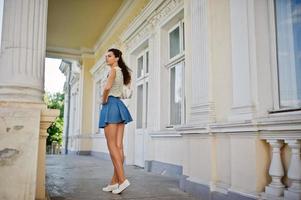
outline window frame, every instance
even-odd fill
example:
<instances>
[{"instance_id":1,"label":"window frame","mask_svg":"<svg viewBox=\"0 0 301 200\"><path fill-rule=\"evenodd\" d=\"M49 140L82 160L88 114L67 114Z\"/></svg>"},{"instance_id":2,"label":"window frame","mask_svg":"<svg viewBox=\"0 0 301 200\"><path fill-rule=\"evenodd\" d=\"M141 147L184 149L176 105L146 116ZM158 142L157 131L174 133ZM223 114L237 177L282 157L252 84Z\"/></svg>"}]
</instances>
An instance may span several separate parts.
<instances>
[{"instance_id":1,"label":"window frame","mask_svg":"<svg viewBox=\"0 0 301 200\"><path fill-rule=\"evenodd\" d=\"M147 48L143 50L137 55L136 60L137 66L137 70L138 68L138 59L142 57L143 63L142 72L141 76L137 77L136 75L136 81L138 81L145 78L149 76L149 61L148 64L148 71L146 74L146 55L148 51L148 57L149 55L149 48ZM138 70L137 72L138 75Z\"/></svg>"},{"instance_id":2,"label":"window frame","mask_svg":"<svg viewBox=\"0 0 301 200\"><path fill-rule=\"evenodd\" d=\"M184 28L185 22L183 17L182 19L178 20L175 24L168 29L166 33L167 35L168 50L167 51L167 62L164 67L168 70L168 96L167 100L168 104L168 119L167 121L168 125L164 128L173 128L182 126L186 124L186 100L185 79L186 70L185 63L185 57L184 40L185 42L184 33ZM171 107L170 103L171 99L171 69L177 65L177 64L182 63L183 70L182 79L182 97L183 99L181 105L181 123L179 124L172 124L171 121L171 112L170 107ZM170 33L176 29L178 28L179 26L179 34L180 50L179 54L171 58L170 57Z\"/></svg>"},{"instance_id":3,"label":"window frame","mask_svg":"<svg viewBox=\"0 0 301 200\"><path fill-rule=\"evenodd\" d=\"M142 86L142 92L143 90L142 97L142 116L141 127L136 126L139 125L136 122L136 125L135 129L145 129L147 128L147 124L148 106L149 99L144 99L149 97L146 97L146 92L148 92L148 96L150 92L145 90L149 90L149 80L150 60L150 50L148 47L144 49L138 54L137 55L135 60L138 68L138 59L142 57L143 59L143 72L140 77L137 77L136 75L136 85L137 95L138 93L138 88L141 84ZM146 68L147 64L146 60L147 54L148 53L148 71L146 74ZM138 118L137 114L136 112L136 117L138 121ZM148 89L146 86L148 83ZM138 73L138 72L139 71L135 72Z\"/></svg>"},{"instance_id":4,"label":"window frame","mask_svg":"<svg viewBox=\"0 0 301 200\"><path fill-rule=\"evenodd\" d=\"M184 28L184 19L181 19L167 31L168 48L167 56L168 54L168 62L170 63L176 60L180 57L182 57L185 53L185 49L184 47L185 43L184 32L183 34ZM179 40L180 44L179 46L180 50L179 54L175 55L174 57L170 58L170 33L176 29L179 28Z\"/></svg>"},{"instance_id":5,"label":"window frame","mask_svg":"<svg viewBox=\"0 0 301 200\"><path fill-rule=\"evenodd\" d=\"M168 105L169 103L168 110L168 125L166 128L178 127L186 124L186 101L185 78L185 58L183 55L175 61L170 64L166 66L168 70ZM175 67L180 63L182 63L182 85L182 94L181 112L181 120L180 124L172 124L171 121L171 109L170 111L171 103L170 105L171 97L171 82L170 84L171 78L171 69Z\"/></svg>"},{"instance_id":6,"label":"window frame","mask_svg":"<svg viewBox=\"0 0 301 200\"><path fill-rule=\"evenodd\" d=\"M273 109L268 111L269 114L277 113L281 112L285 112L300 111L301 107L289 108L281 108L280 103L280 90L279 86L280 84L279 75L278 54L278 48L277 43L278 45L277 36L276 9L276 5L275 0L268 0L269 18L270 38L270 50L272 79L272 83L273 101Z\"/></svg>"}]
</instances>

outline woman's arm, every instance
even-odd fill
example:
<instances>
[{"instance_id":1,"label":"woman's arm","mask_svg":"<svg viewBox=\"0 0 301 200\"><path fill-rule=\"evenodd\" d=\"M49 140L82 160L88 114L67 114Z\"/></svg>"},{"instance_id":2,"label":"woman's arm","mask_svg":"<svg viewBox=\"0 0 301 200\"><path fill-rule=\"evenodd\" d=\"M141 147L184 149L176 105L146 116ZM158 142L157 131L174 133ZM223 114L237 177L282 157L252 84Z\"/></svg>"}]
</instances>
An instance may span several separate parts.
<instances>
[{"instance_id":1,"label":"woman's arm","mask_svg":"<svg viewBox=\"0 0 301 200\"><path fill-rule=\"evenodd\" d=\"M117 69L113 68L110 73L105 86L103 92L102 100L102 104L105 104L107 101L109 92L112 86L116 76L116 70Z\"/></svg>"}]
</instances>

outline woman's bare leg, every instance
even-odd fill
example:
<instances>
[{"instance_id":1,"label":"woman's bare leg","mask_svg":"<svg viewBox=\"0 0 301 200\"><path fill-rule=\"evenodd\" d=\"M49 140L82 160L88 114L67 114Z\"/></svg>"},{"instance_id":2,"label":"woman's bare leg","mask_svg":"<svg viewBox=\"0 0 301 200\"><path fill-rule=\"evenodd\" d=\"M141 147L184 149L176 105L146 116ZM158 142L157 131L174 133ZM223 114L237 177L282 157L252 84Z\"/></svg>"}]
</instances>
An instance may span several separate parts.
<instances>
[{"instance_id":1,"label":"woman's bare leg","mask_svg":"<svg viewBox=\"0 0 301 200\"><path fill-rule=\"evenodd\" d=\"M120 123L116 125L118 126L117 129L117 139L116 144L120 152L120 153L122 160L122 165L124 162L124 156L123 143L124 129L125 125L124 123ZM114 166L114 174L111 180L111 184L114 184L118 182L117 173L116 174L116 169Z\"/></svg>"},{"instance_id":2,"label":"woman's bare leg","mask_svg":"<svg viewBox=\"0 0 301 200\"><path fill-rule=\"evenodd\" d=\"M116 172L119 184L123 183L125 179L124 174L123 166L122 162L122 158L119 150L116 143L117 139L117 124L108 124L105 128L105 134L107 141L107 143L111 158L114 166L116 170L115 170Z\"/></svg>"}]
</instances>

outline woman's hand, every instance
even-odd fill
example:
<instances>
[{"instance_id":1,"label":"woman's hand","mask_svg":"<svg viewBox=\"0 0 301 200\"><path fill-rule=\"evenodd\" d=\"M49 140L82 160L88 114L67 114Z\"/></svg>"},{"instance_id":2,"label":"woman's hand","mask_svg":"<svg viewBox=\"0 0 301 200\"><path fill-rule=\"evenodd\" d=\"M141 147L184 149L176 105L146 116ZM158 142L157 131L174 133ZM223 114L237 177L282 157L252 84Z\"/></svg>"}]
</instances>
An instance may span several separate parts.
<instances>
[{"instance_id":1,"label":"woman's hand","mask_svg":"<svg viewBox=\"0 0 301 200\"><path fill-rule=\"evenodd\" d=\"M102 105L106 104L107 103L107 99L103 100L105 99L102 100Z\"/></svg>"}]
</instances>

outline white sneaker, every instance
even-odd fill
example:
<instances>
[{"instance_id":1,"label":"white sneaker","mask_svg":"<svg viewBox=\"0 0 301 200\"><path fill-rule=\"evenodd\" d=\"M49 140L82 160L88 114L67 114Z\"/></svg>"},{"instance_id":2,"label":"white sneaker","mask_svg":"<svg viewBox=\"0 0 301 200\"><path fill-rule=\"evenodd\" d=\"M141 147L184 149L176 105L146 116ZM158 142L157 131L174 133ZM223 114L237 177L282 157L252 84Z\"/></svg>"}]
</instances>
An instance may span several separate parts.
<instances>
[{"instance_id":1,"label":"white sneaker","mask_svg":"<svg viewBox=\"0 0 301 200\"><path fill-rule=\"evenodd\" d=\"M107 186L102 188L102 190L106 192L110 192L116 189L118 189L118 183L111 185L107 185Z\"/></svg>"},{"instance_id":2,"label":"white sneaker","mask_svg":"<svg viewBox=\"0 0 301 200\"><path fill-rule=\"evenodd\" d=\"M117 189L115 189L111 192L114 194L119 194L120 193L127 188L130 184L130 182L126 179L123 183L119 185Z\"/></svg>"}]
</instances>

